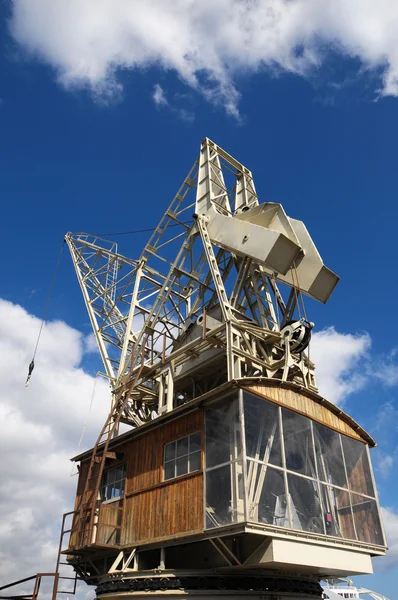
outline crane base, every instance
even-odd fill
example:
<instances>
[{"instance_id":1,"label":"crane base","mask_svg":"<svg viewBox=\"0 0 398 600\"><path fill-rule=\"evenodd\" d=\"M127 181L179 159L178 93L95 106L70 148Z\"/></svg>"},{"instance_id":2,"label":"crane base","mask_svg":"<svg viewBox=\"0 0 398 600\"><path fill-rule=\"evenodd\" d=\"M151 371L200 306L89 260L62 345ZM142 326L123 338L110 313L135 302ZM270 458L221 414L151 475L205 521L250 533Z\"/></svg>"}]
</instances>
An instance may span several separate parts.
<instances>
[{"instance_id":1,"label":"crane base","mask_svg":"<svg viewBox=\"0 0 398 600\"><path fill-rule=\"evenodd\" d=\"M214 597L221 597L225 600L232 598L242 600L250 599L267 600L292 600L298 598L305 600L313 600L317 598L322 598L322 589L318 580L290 576L254 575L238 575L228 576L204 573L197 575L157 575L126 578L101 583L96 589L96 599L111 600L126 600L130 598L148 598L154 596L170 597L174 599L185 598L192 595L199 600L202 596L209 600Z\"/></svg>"}]
</instances>

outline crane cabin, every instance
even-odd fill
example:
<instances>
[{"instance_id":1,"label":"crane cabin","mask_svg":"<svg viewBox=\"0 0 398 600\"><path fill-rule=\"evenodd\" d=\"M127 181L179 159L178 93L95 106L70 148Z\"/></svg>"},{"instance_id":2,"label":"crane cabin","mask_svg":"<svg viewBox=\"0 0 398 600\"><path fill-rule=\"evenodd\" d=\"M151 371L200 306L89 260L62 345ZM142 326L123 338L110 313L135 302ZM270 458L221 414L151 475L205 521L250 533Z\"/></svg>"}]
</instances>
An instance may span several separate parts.
<instances>
[{"instance_id":1,"label":"crane cabin","mask_svg":"<svg viewBox=\"0 0 398 600\"><path fill-rule=\"evenodd\" d=\"M339 279L324 263L303 222L288 216L279 203L259 203L251 172L208 138L202 141L199 156L137 260L120 255L116 244L85 233L68 233L66 237L112 394L112 408L94 447L74 458L80 469L69 543L64 553L80 578L95 586L98 599L148 595L215 595L272 598L322 598L321 579L373 572L370 558L385 555L386 545L369 451L376 443L369 434L347 414L319 394L310 350L313 324L306 316L305 296L326 304Z\"/></svg>"}]
</instances>

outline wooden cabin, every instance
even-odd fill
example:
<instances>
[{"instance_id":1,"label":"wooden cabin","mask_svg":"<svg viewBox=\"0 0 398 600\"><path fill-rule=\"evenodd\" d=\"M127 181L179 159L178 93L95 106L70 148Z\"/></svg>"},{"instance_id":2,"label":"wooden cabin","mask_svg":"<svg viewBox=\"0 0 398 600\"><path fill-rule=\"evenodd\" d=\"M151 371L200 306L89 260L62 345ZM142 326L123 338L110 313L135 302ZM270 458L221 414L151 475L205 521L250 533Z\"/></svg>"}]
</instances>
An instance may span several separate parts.
<instances>
[{"instance_id":1,"label":"wooden cabin","mask_svg":"<svg viewBox=\"0 0 398 600\"><path fill-rule=\"evenodd\" d=\"M150 569L248 568L283 569L325 577L371 572L370 557L384 554L386 546L368 448L375 446L374 440L344 412L315 393L291 383L265 378L246 378L229 382L141 426L113 439L110 444L97 503L94 528L90 531L79 517L91 451L74 458L80 465L74 520L68 551L69 559L91 583L101 580L96 574L110 573L117 557L131 557L131 569L142 571Z\"/></svg>"}]
</instances>

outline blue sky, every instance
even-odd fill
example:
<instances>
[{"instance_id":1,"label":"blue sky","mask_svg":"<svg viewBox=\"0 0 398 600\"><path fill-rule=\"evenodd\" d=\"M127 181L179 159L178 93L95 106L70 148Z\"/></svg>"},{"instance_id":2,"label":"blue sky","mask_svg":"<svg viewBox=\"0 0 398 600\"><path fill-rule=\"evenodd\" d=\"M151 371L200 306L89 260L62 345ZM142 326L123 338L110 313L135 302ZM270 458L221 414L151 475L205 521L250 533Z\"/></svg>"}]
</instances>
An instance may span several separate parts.
<instances>
[{"instance_id":1,"label":"blue sky","mask_svg":"<svg viewBox=\"0 0 398 600\"><path fill-rule=\"evenodd\" d=\"M379 447L373 455L382 506L389 507L387 529L398 546L397 421L398 349L395 331L395 300L397 292L396 225L398 214L396 176L398 106L394 63L398 47L386 24L398 12L393 2L380 2L380 13L366 1L361 19L356 0L346 1L351 10L337 18L320 2L325 14L314 17L313 31L303 31L299 18L277 34L290 39L287 52L284 43L271 48L252 46L246 55L234 46L234 28L213 47L202 64L191 21L167 4L160 19L184 20L193 57L186 65L187 53L176 37L165 37L165 47L159 45L145 9L136 13L132 27L121 32L135 41L118 48L124 5L101 0L98 11L115 35L109 40L100 28L94 37L95 56L87 52L95 24L90 21L91 0L86 0L87 11L64 14L60 3L37 0L34 19L27 1L0 2L0 196L2 203L0 297L11 305L21 305L28 315L40 316L63 238L66 231L113 232L154 227L198 154L200 141L207 135L253 171L260 201L281 202L289 215L304 220L327 265L342 277L339 285L327 306L308 301L307 310L318 331L332 326L341 336L330 349L339 354L339 340L357 344L337 377L349 383L343 407L378 439ZM89 324L69 257L65 249L48 316L88 336ZM382 559L375 561L376 574L363 579L362 583L395 599L397 575L398 547L384 569ZM120 252L136 257L148 235L119 236ZM82 365L91 373L101 368L95 354L82 355ZM253 2L253 11L266 4L279 11L283 22L284 1ZM252 36L273 36L269 24ZM35 325L25 344L33 349ZM374 36L364 25L374 23ZM298 7L312 3L293 0ZM164 50L175 42L175 52ZM136 33L141 20L144 33ZM385 28L385 47L380 43Z\"/></svg>"}]
</instances>

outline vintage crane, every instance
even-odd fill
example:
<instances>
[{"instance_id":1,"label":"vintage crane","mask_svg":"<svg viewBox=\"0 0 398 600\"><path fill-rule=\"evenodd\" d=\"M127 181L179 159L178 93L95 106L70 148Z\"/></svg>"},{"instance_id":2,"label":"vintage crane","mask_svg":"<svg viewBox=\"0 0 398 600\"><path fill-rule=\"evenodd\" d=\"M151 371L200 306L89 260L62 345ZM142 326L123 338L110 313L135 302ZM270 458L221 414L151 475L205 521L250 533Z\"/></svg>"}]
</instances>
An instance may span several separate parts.
<instances>
[{"instance_id":1,"label":"vintage crane","mask_svg":"<svg viewBox=\"0 0 398 600\"><path fill-rule=\"evenodd\" d=\"M251 172L208 138L202 141L199 156L139 257L133 260L120 254L116 244L85 233L65 235L112 393L111 411L93 448L75 458L81 467L67 556L69 562L87 583L97 585L97 596L105 599L135 595L209 595L260 596L264 598L321 598L320 579L371 572L371 556L384 555L386 547L368 449L376 443L352 418L317 393L313 364L308 351L313 324L306 317L303 295L326 303L339 279L325 266L303 222L287 216L280 203L259 203ZM119 434L120 423L130 426L127 432Z\"/></svg>"},{"instance_id":2,"label":"vintage crane","mask_svg":"<svg viewBox=\"0 0 398 600\"><path fill-rule=\"evenodd\" d=\"M300 311L301 293L326 303L339 278L325 267L303 223L287 216L281 205L273 203L259 204L251 172L207 138L202 144L201 153L137 261L118 254L117 245L87 234L67 234L66 238L103 362L115 399L123 396L125 403L121 419L137 427L167 407L166 396L172 398L175 387L184 402L224 381L251 376L262 376L297 382L316 391L312 365L303 352L308 344L312 325L303 317L294 320L295 310ZM206 369L205 390L199 382L203 378L194 372L188 385L187 367L192 371L192 353L199 352L201 364L212 363L213 375ZM212 331L218 323L219 330L210 336L212 340L198 340L192 329L201 325L203 318L207 320L205 330ZM146 380L129 389L142 362ZM280 282L291 289L286 303L279 288ZM184 352L188 340L194 343ZM227 188L227 179L232 179L232 185ZM195 379L198 390L193 392ZM196 200L190 196L196 191Z\"/></svg>"}]
</instances>

